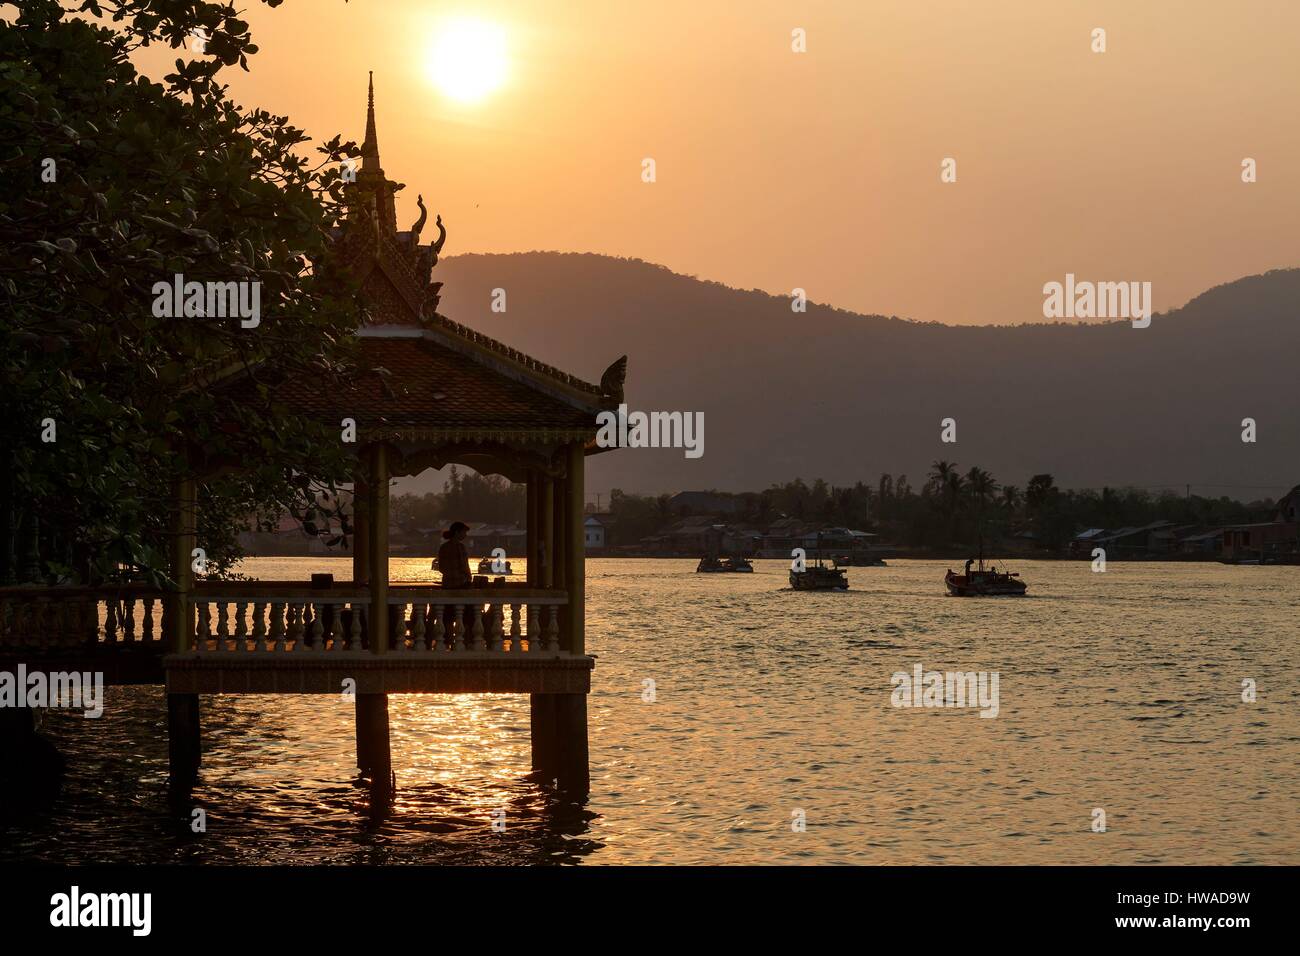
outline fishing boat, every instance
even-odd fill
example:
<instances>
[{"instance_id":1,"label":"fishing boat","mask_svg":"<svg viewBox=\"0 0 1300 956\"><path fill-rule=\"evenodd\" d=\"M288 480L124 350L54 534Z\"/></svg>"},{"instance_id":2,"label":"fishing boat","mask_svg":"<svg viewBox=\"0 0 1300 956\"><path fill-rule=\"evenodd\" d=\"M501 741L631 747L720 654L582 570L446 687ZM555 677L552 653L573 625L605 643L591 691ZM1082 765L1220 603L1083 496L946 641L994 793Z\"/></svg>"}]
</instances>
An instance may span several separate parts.
<instances>
[{"instance_id":1,"label":"fishing boat","mask_svg":"<svg viewBox=\"0 0 1300 956\"><path fill-rule=\"evenodd\" d=\"M848 590L847 572L833 558L829 566L824 565L821 556L821 537L819 533L815 564L805 566L803 570L796 570L792 567L789 576L790 587L796 590Z\"/></svg>"},{"instance_id":2,"label":"fishing boat","mask_svg":"<svg viewBox=\"0 0 1300 956\"><path fill-rule=\"evenodd\" d=\"M795 590L848 590L847 570L837 566L833 561L829 567L824 565L819 558L816 564L807 567L802 571L791 570L789 574L790 586Z\"/></svg>"},{"instance_id":3,"label":"fishing boat","mask_svg":"<svg viewBox=\"0 0 1300 956\"><path fill-rule=\"evenodd\" d=\"M836 556L835 564L841 567L882 567L887 565L881 557L861 552L855 552Z\"/></svg>"},{"instance_id":4,"label":"fishing boat","mask_svg":"<svg viewBox=\"0 0 1300 956\"><path fill-rule=\"evenodd\" d=\"M752 563L740 556L720 558L713 556L704 556L700 561L696 568L696 573L753 573Z\"/></svg>"},{"instance_id":5,"label":"fishing boat","mask_svg":"<svg viewBox=\"0 0 1300 956\"><path fill-rule=\"evenodd\" d=\"M504 560L501 570L496 570L493 565L494 559L490 557L483 557L478 564L478 574L502 574L509 575L513 573L509 560Z\"/></svg>"},{"instance_id":6,"label":"fishing boat","mask_svg":"<svg viewBox=\"0 0 1300 956\"><path fill-rule=\"evenodd\" d=\"M945 583L950 595L963 597L982 596L1023 596L1027 590L1027 584L1020 579L1018 574L998 570L992 563L986 568L982 556L977 559L968 559L965 563L964 574L959 575L948 569L945 578Z\"/></svg>"}]
</instances>

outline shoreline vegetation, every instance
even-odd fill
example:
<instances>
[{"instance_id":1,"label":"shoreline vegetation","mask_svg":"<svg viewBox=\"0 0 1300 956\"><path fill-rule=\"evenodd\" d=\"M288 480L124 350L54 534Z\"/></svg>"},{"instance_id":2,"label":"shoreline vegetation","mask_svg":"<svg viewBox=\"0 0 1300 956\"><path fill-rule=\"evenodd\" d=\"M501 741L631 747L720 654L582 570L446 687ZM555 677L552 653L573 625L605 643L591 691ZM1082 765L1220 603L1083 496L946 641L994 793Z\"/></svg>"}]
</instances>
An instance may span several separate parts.
<instances>
[{"instance_id":1,"label":"shoreline vegetation","mask_svg":"<svg viewBox=\"0 0 1300 956\"><path fill-rule=\"evenodd\" d=\"M1274 520L1279 504L1271 498L1247 501L1162 489L1133 488L1062 489L1048 473L1032 476L1024 487L1001 483L979 466L962 470L954 461L938 460L918 488L904 475L882 474L874 484L859 481L847 487L797 479L756 492L685 491L674 494L638 495L615 489L598 510L595 502L588 502L588 553L591 557L668 558L732 553L761 558L787 558L794 547L814 548L820 533L825 557L851 554L884 558L963 560L977 552L1043 559L1090 559L1096 538L1111 560L1220 561L1220 529ZM501 546L509 554L519 554L525 507L523 486L452 467L441 492L394 495L391 501L391 554L412 557L436 550L441 529L454 519L472 524L470 550L477 555ZM343 541L328 549L289 521L274 532L244 539L249 556L349 554Z\"/></svg>"}]
</instances>

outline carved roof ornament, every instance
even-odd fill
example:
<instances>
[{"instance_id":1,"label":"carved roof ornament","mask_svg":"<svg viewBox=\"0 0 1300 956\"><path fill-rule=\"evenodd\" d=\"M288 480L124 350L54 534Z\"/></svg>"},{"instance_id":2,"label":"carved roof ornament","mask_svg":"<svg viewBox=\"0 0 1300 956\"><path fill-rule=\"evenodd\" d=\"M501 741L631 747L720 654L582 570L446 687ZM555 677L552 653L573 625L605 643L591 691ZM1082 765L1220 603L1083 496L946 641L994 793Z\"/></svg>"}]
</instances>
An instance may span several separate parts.
<instances>
[{"instance_id":1,"label":"carved roof ornament","mask_svg":"<svg viewBox=\"0 0 1300 956\"><path fill-rule=\"evenodd\" d=\"M617 403L622 403L624 398L624 385L628 359L625 354L609 366L602 375L600 386L601 394Z\"/></svg>"},{"instance_id":2,"label":"carved roof ornament","mask_svg":"<svg viewBox=\"0 0 1300 956\"><path fill-rule=\"evenodd\" d=\"M448 236L440 215L434 217L439 236L424 246L419 242L429 214L421 193L416 199L420 215L408 231L397 230L394 194L404 186L387 179L381 164L378 143L373 76L371 71L368 87L366 127L361 167L345 193L348 209L343 227L335 233L334 261L357 280L367 304L367 318L360 334L386 335L386 327L403 326L424 329L424 337L436 340L487 365L495 367L545 390L585 407L622 401L627 358L622 357L607 369L597 387L437 313L442 283L432 281L431 274Z\"/></svg>"}]
</instances>

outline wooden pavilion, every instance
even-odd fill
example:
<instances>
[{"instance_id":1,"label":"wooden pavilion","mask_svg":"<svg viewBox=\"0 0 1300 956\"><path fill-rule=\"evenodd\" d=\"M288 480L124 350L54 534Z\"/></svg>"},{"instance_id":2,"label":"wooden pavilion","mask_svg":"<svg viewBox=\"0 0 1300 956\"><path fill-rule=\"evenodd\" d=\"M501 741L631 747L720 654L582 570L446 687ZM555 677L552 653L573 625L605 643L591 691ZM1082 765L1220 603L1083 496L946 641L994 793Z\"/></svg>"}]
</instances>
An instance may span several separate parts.
<instances>
[{"instance_id":1,"label":"wooden pavilion","mask_svg":"<svg viewBox=\"0 0 1300 956\"><path fill-rule=\"evenodd\" d=\"M409 230L397 229L393 187L380 165L372 78L361 164L349 189L347 222L335 237L337 260L359 285L369 313L358 333L364 373L340 390L326 391L313 382L287 381L278 386L278 399L300 414L333 424L356 422L353 579L345 582L196 582L190 566L198 475L177 484L173 502L172 570L179 589L0 588L0 660L104 671L109 683L166 682L173 781L191 784L201 761L199 695L239 693L356 693L358 763L385 803L392 787L387 716L388 693L529 693L531 700L532 765L536 776L580 797L588 791L586 701L594 659L586 653L584 626L584 469L586 456L595 452L596 415L621 403L626 358L611 364L599 385L589 384L437 314L439 284L429 278L446 235L438 219L439 238L422 245L426 210ZM527 578L519 584L476 578L476 586L455 591L435 584L391 584L388 571L389 480L454 463L527 484Z\"/></svg>"}]
</instances>

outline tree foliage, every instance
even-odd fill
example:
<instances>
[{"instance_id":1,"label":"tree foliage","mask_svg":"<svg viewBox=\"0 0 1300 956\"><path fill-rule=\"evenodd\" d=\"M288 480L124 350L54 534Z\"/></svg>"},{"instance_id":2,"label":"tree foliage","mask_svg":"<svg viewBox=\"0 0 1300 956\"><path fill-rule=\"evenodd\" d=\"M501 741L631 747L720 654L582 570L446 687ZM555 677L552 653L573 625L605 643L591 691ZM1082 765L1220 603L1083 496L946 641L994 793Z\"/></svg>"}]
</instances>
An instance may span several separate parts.
<instances>
[{"instance_id":1,"label":"tree foliage","mask_svg":"<svg viewBox=\"0 0 1300 956\"><path fill-rule=\"evenodd\" d=\"M21 528L41 527L45 579L102 579L120 574L164 580L169 487L180 476L203 480L198 537L218 570L237 557L234 540L250 514L289 510L308 518L350 474L350 453L340 444L338 425L301 420L272 400L272 386L285 376L310 376L324 387L349 372L359 307L354 291L327 265L329 232L339 221L342 200L340 163L359 150L336 135L309 159L308 136L283 117L232 103L218 75L232 64L245 69L256 47L233 5L175 0L87 0L71 13L52 0L24 0L15 18L0 20L0 295L1 445ZM261 324L244 329L238 319L162 318L153 315L154 285L180 274L187 280L260 281ZM157 81L140 74L129 58L135 49L161 42L179 51L173 71ZM207 40L202 54L186 46L198 30Z\"/></svg>"}]
</instances>

